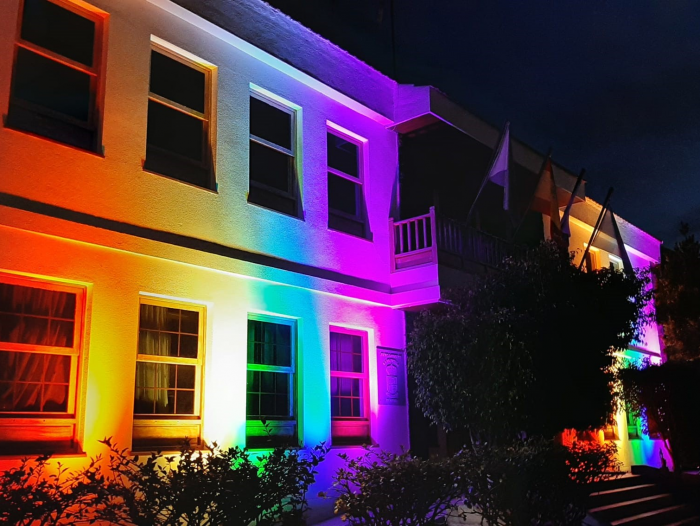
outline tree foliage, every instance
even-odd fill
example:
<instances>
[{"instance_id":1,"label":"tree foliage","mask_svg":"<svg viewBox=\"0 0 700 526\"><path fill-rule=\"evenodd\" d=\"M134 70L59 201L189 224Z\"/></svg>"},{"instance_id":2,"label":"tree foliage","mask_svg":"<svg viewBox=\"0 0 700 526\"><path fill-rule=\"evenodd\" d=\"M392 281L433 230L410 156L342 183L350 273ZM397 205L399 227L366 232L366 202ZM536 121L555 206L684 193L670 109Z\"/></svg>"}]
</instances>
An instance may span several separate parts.
<instances>
[{"instance_id":1,"label":"tree foliage","mask_svg":"<svg viewBox=\"0 0 700 526\"><path fill-rule=\"evenodd\" d=\"M637 416L642 417L642 429L647 435L652 431L660 434L673 458L675 470L696 469L700 466L700 421L697 417L697 412L700 405L700 360L686 362L675 360L659 365L631 362L619 372L622 395L630 411ZM653 430L649 428L653 422Z\"/></svg>"},{"instance_id":2,"label":"tree foliage","mask_svg":"<svg viewBox=\"0 0 700 526\"><path fill-rule=\"evenodd\" d=\"M583 429L605 425L613 412L615 402L610 387L613 380L614 351L624 349L640 336L650 317L645 307L651 296L648 275L628 275L609 269L586 273L573 266L570 255L562 254L552 243L544 243L520 258L505 260L499 272L483 277L472 288L452 291L444 305L418 314L409 339L409 366L416 383L416 402L428 418L446 429L465 429L485 440L509 440L520 435L551 437L566 428Z\"/></svg>"},{"instance_id":3,"label":"tree foliage","mask_svg":"<svg viewBox=\"0 0 700 526\"><path fill-rule=\"evenodd\" d=\"M656 285L655 302L657 317L663 328L663 337L665 345L665 352L669 360L686 360L700 358L700 243L689 231L688 224L683 224L681 228L682 240L676 244L673 250L665 251L660 265L655 268Z\"/></svg>"}]
</instances>

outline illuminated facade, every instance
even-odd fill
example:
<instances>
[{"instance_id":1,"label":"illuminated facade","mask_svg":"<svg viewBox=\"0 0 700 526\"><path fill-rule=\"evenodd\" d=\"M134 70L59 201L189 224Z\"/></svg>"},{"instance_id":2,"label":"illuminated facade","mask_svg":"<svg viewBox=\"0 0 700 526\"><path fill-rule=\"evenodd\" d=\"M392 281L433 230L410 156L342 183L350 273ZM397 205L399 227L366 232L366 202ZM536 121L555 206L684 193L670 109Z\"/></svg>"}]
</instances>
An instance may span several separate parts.
<instances>
[{"instance_id":1,"label":"illuminated facade","mask_svg":"<svg viewBox=\"0 0 700 526\"><path fill-rule=\"evenodd\" d=\"M390 233L387 223L396 195L398 134L391 130L396 83L259 1L237 2L213 24L204 2L197 2L202 16L168 0L9 0L0 9L0 102L4 119L0 139L0 469L21 455L48 450L61 454L69 467L105 450L97 441L107 436L134 451L173 447L183 438L262 449L281 442L312 446L324 440L335 448L319 474L318 490L326 488L339 461L335 453L370 442L395 451L409 446L405 358L405 319L399 303L412 303L412 292L392 294L390 279Z\"/></svg>"},{"instance_id":2,"label":"illuminated facade","mask_svg":"<svg viewBox=\"0 0 700 526\"><path fill-rule=\"evenodd\" d=\"M0 12L0 193L0 469L24 454L51 449L65 456L67 465L103 451L97 440L107 436L133 451L172 447L183 438L261 448L280 442L311 446L325 440L339 452L369 441L395 451L410 445L405 360L406 310L438 303L441 288L463 281L473 268L491 264L506 251L496 237L478 234L490 248L488 258L447 250L459 228L438 214L466 204L443 197L437 210L408 194L435 197L413 186L411 166L435 162L420 145L410 146L413 132L438 125L475 142L474 150L459 151L470 160L489 156L499 134L431 88L401 86L261 1L207 2L195 0L8 0ZM537 171L542 157L518 142L513 155L525 174ZM646 244L629 246L637 264L658 260L658 242L642 236ZM317 489L326 488L338 463L333 453L322 466ZM575 246L591 223L575 209ZM560 169L561 188L571 192L573 177ZM542 223L535 218L526 227L543 237ZM398 172L407 173L407 190L399 184ZM659 354L653 343L643 351Z\"/></svg>"}]
</instances>

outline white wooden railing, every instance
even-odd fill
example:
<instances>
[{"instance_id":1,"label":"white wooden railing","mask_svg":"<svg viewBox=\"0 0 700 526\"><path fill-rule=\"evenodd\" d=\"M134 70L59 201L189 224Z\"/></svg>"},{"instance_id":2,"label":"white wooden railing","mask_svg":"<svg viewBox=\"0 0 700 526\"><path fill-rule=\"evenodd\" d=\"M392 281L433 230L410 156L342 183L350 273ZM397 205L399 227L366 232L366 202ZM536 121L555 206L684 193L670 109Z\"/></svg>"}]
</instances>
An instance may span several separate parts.
<instances>
[{"instance_id":1,"label":"white wooden railing","mask_svg":"<svg viewBox=\"0 0 700 526\"><path fill-rule=\"evenodd\" d=\"M524 249L509 242L483 232L454 220L436 215L434 207L431 207L428 214L400 221L389 220L391 239L391 256L392 272L421 265L438 263L438 251L458 256L463 260L469 261L492 267L497 267L505 257L517 254Z\"/></svg>"}]
</instances>

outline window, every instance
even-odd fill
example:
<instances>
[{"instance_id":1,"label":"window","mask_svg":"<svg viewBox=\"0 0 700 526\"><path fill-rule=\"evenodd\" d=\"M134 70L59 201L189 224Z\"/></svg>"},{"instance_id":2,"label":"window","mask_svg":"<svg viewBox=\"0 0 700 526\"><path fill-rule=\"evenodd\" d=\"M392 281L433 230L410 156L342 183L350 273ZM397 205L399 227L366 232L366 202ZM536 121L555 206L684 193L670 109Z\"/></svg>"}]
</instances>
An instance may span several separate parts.
<instances>
[{"instance_id":1,"label":"window","mask_svg":"<svg viewBox=\"0 0 700 526\"><path fill-rule=\"evenodd\" d=\"M363 193L363 178L361 146L334 132L328 131L327 136L328 193L329 220L328 224L329 228L361 237L366 237L366 218Z\"/></svg>"},{"instance_id":2,"label":"window","mask_svg":"<svg viewBox=\"0 0 700 526\"><path fill-rule=\"evenodd\" d=\"M215 189L211 160L210 125L211 103L210 99L211 69L202 66L154 42L151 55L146 157L144 165L145 169L201 187Z\"/></svg>"},{"instance_id":3,"label":"window","mask_svg":"<svg viewBox=\"0 0 700 526\"><path fill-rule=\"evenodd\" d=\"M23 0L19 32L16 42L10 102L6 122L9 127L32 133L87 150L97 151L99 143L97 97L100 88L101 72L103 17L95 13L64 0Z\"/></svg>"},{"instance_id":4,"label":"window","mask_svg":"<svg viewBox=\"0 0 700 526\"><path fill-rule=\"evenodd\" d=\"M623 265L622 260L613 255L609 255L609 267L610 269L618 272L622 272L623 269Z\"/></svg>"},{"instance_id":5,"label":"window","mask_svg":"<svg viewBox=\"0 0 700 526\"><path fill-rule=\"evenodd\" d=\"M296 170L296 111L255 93L250 96L250 133L249 190L248 201L282 213L297 217L300 216L299 194Z\"/></svg>"},{"instance_id":6,"label":"window","mask_svg":"<svg viewBox=\"0 0 700 526\"><path fill-rule=\"evenodd\" d=\"M247 370L247 400L246 404L247 424L247 446L251 448L269 447L281 444L296 445L297 425L295 414L295 325L289 321L264 317L252 316L248 321Z\"/></svg>"},{"instance_id":7,"label":"window","mask_svg":"<svg viewBox=\"0 0 700 526\"><path fill-rule=\"evenodd\" d=\"M200 307L150 299L141 299L140 308L138 348L135 385L133 442L133 449L151 449L166 446L179 446L186 437L194 445L199 444L201 439L201 396L204 347L203 343L204 309Z\"/></svg>"},{"instance_id":8,"label":"window","mask_svg":"<svg viewBox=\"0 0 700 526\"><path fill-rule=\"evenodd\" d=\"M4 275L0 275L0 418L4 419L0 427L0 452L22 454L47 450L68 452L78 450L77 435L78 423L76 407L78 396L78 372L80 368L82 317L85 289L66 285Z\"/></svg>"},{"instance_id":9,"label":"window","mask_svg":"<svg viewBox=\"0 0 700 526\"><path fill-rule=\"evenodd\" d=\"M332 441L334 445L366 443L370 441L369 435L368 385L366 339L366 333L340 328L332 328L330 334L331 403Z\"/></svg>"}]
</instances>

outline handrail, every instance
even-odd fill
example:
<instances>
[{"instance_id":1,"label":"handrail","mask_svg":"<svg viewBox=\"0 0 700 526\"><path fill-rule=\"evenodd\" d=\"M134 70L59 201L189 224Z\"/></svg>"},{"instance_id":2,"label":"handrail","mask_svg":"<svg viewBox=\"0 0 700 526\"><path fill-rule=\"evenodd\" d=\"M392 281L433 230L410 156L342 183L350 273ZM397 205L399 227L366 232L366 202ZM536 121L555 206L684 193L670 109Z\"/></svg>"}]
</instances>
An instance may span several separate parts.
<instances>
[{"instance_id":1,"label":"handrail","mask_svg":"<svg viewBox=\"0 0 700 526\"><path fill-rule=\"evenodd\" d=\"M399 221L389 220L391 243L391 257L392 271L430 263L438 263L438 251L442 251L459 257L466 260L492 267L498 266L504 258L519 253L522 248L509 242L447 217L437 215L433 206L427 214Z\"/></svg>"}]
</instances>

